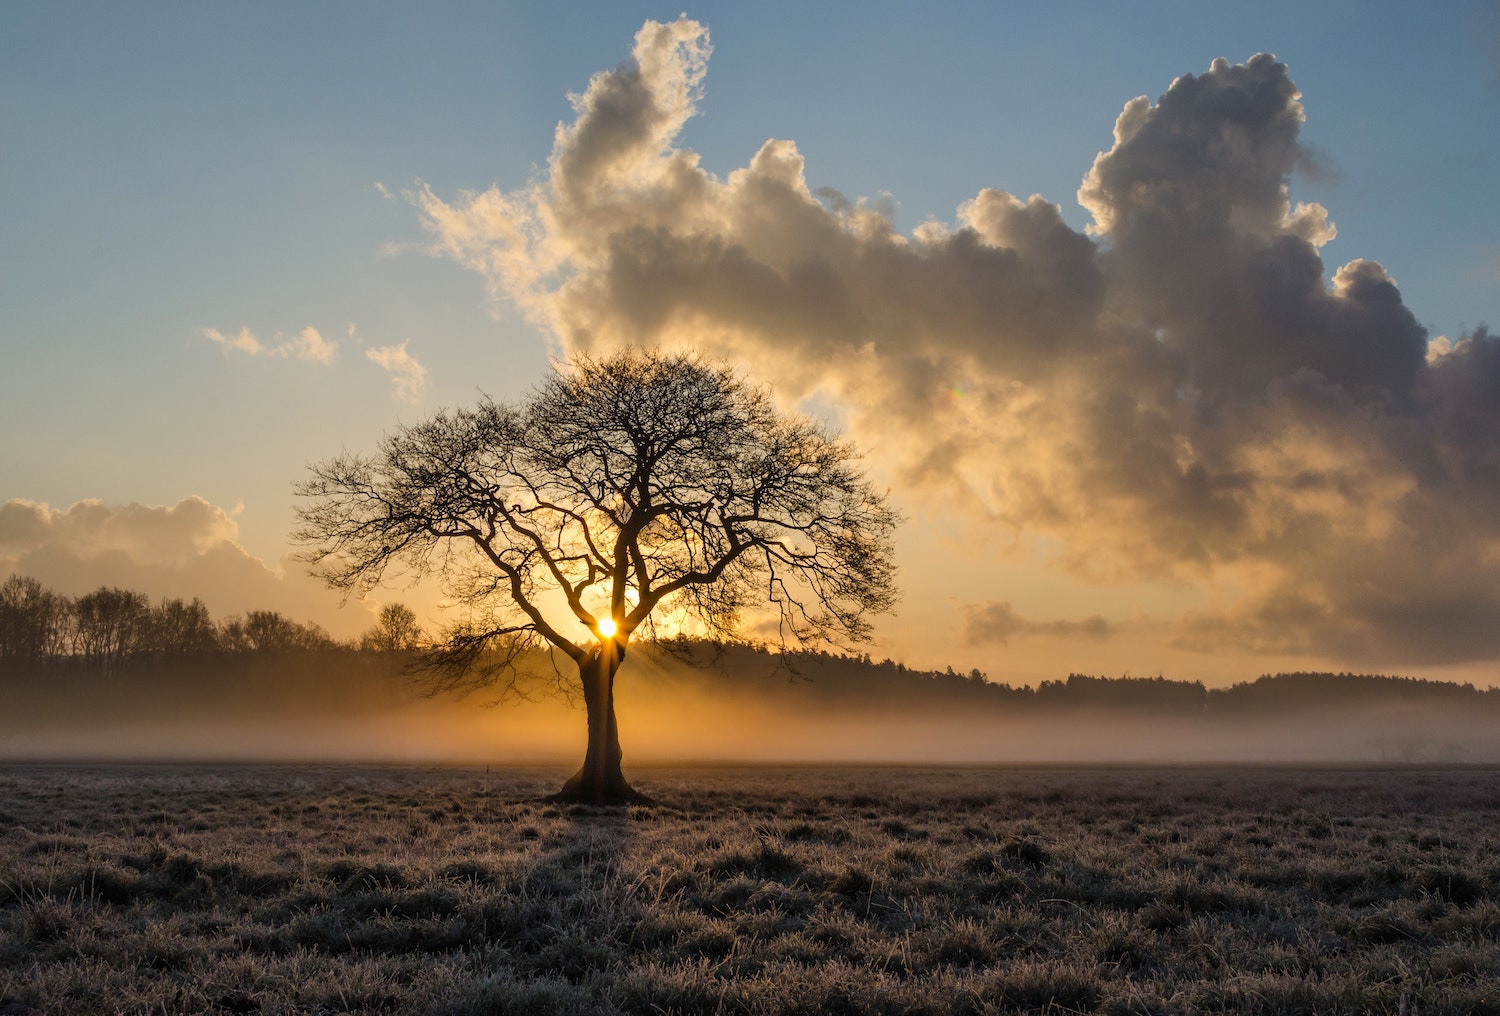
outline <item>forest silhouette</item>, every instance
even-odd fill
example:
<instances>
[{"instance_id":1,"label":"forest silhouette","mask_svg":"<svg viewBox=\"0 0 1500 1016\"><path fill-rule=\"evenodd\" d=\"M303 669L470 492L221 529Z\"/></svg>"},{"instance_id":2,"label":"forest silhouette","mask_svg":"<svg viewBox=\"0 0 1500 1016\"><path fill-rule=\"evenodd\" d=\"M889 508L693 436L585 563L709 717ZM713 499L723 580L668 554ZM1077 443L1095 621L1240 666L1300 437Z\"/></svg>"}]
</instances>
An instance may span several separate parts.
<instances>
[{"instance_id":1,"label":"forest silhouette","mask_svg":"<svg viewBox=\"0 0 1500 1016\"><path fill-rule=\"evenodd\" d=\"M630 693L645 735L634 757L656 761L709 757L798 760L1097 761L1136 759L1228 761L1495 762L1500 731L1500 690L1404 676L1340 673L1278 673L1217 688L1158 676L1069 675L1031 687L994 681L980 671L924 670L865 654L783 651L754 643L725 644L681 639L640 642ZM418 649L396 648L380 623L356 639L335 639L320 627L265 610L215 620L201 602L165 599L153 604L141 593L107 587L77 598L58 594L32 579L14 575L0 586L0 751L8 758L325 758L375 760L418 757L455 760L569 757L583 718L549 654L537 651L522 661L510 708L486 710L497 699L480 694L458 701L423 682ZM721 747L685 734L731 717L778 734L720 738ZM265 739L214 736L246 724L259 724ZM556 730L556 743L518 728ZM470 733L444 742L454 723Z\"/></svg>"}]
</instances>

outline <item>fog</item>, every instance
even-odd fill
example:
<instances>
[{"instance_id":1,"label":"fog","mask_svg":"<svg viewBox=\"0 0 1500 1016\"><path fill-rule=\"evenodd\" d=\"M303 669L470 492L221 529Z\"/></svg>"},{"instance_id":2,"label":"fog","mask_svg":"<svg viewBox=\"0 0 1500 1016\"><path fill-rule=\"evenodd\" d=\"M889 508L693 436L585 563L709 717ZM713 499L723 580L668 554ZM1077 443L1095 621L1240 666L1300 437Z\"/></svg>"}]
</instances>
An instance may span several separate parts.
<instances>
[{"instance_id":1,"label":"fog","mask_svg":"<svg viewBox=\"0 0 1500 1016\"><path fill-rule=\"evenodd\" d=\"M790 675L765 656L697 669L634 653L617 680L617 708L626 767L681 762L963 764L1245 763L1250 764L1500 763L1500 713L1493 694L1437 695L1456 686L1432 685L1421 695L1326 701L1292 708L1281 702L1232 715L1154 708L1045 703L1030 693L1005 694L968 679L890 671L858 662L834 661ZM200 679L20 682L9 677L0 722L0 758L10 761L376 762L434 764L577 764L587 736L583 710L537 684L529 699L486 705L493 695L427 698L404 674L365 665L281 670L273 677L246 671Z\"/></svg>"},{"instance_id":2,"label":"fog","mask_svg":"<svg viewBox=\"0 0 1500 1016\"><path fill-rule=\"evenodd\" d=\"M685 762L955 764L1247 764L1500 763L1495 724L1429 711L1420 715L1356 714L1333 720L1236 722L1211 726L1094 714L1036 719L984 720L961 716L912 718L878 713L854 717L772 716L751 707L700 706L620 710L626 765ZM63 726L4 731L0 757L6 761L355 762L442 764L577 764L583 755L585 725L582 711L529 707L506 711L414 708L358 717L298 717L286 720L140 720L70 729Z\"/></svg>"}]
</instances>

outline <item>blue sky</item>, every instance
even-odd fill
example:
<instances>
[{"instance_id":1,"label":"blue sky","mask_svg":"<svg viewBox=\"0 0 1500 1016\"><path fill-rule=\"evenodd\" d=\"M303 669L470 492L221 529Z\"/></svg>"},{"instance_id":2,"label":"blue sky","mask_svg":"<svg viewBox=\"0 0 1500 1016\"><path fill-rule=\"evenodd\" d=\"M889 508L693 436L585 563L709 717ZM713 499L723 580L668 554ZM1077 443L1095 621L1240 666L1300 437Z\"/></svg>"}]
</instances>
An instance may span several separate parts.
<instances>
[{"instance_id":1,"label":"blue sky","mask_svg":"<svg viewBox=\"0 0 1500 1016\"><path fill-rule=\"evenodd\" d=\"M6 368L0 376L0 495L65 508L81 499L171 507L193 494L233 515L239 546L276 568L292 521L290 487L308 460L373 444L384 429L442 406L519 393L546 368L548 339L470 269L422 250L429 237L407 193L424 181L440 199L544 178L556 125L575 116L567 96L626 59L644 19L673 20L680 9L621 4L143 4L50 4L0 6L0 340ZM1320 250L1328 274L1356 257L1380 261L1429 335L1457 338L1500 318L1500 207L1491 194L1500 165L1500 14L1493 4L935 4L880 3L809 10L798 4L709 4L686 10L713 34L703 98L678 141L720 179L746 164L769 137L796 141L809 186L891 202L893 224L906 234L929 218L955 225L959 206L987 187L1046 198L1076 231L1091 220L1074 195L1129 99L1161 96L1179 75L1205 73L1213 59L1274 52L1302 92L1307 163L1291 175L1292 199L1325 205L1339 235ZM1060 578L1011 557L998 573L1048 593L1028 614L1131 616L1145 603L1211 603L1223 592L1165 584L1149 595ZM332 361L236 354L204 336L249 331L268 350L312 328L339 347ZM402 344L426 369L426 387L405 399L366 351ZM914 546L952 546L983 537L945 535L917 509ZM941 651L909 630L892 628L890 652L933 656ZM1023 599L990 591L958 594L958 603ZM1194 666L1163 650L1157 668ZM1130 660L1151 670L1151 651L1142 647Z\"/></svg>"}]
</instances>

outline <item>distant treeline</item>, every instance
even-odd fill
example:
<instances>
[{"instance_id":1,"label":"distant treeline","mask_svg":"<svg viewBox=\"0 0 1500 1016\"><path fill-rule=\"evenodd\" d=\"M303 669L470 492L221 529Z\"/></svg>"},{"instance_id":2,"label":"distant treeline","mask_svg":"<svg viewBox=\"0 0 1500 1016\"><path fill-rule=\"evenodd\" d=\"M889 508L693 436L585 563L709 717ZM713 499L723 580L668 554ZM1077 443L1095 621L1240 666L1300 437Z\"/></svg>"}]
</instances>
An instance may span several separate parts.
<instances>
[{"instance_id":1,"label":"distant treeline","mask_svg":"<svg viewBox=\"0 0 1500 1016\"><path fill-rule=\"evenodd\" d=\"M890 659L824 652L791 652L756 644L720 645L680 638L631 650L661 664L654 677L636 667L634 680L686 682L709 694L749 694L761 701L851 707L997 711L1084 709L1184 717L1243 717L1283 712L1421 703L1500 713L1500 690L1411 677L1342 673L1280 673L1222 688L1164 678L1073 674L1032 687L994 682L983 671L917 670ZM130 686L174 685L209 666L229 664L240 681L256 674L260 691L274 695L278 683L320 681L329 687L358 678L362 665L358 653L389 654L386 673L418 658L427 640L412 611L399 603L384 606L375 625L357 639L337 640L321 628L264 609L215 621L201 600L163 599L154 604L142 593L106 587L76 598L59 595L28 577L12 576L0 585L0 673L17 677L51 670L86 679L90 674L129 678ZM556 669L543 653L521 664L537 682L556 684ZM409 685L421 691L420 674Z\"/></svg>"},{"instance_id":2,"label":"distant treeline","mask_svg":"<svg viewBox=\"0 0 1500 1016\"><path fill-rule=\"evenodd\" d=\"M165 598L154 604L143 593L105 586L76 598L58 594L31 577L12 575L0 587L0 665L12 670L77 664L111 673L130 663L176 663L209 657L367 650L401 651L415 648L425 637L412 611L399 603L384 607L375 625L358 639L336 640L317 624L298 622L272 610L260 610L215 621L203 601Z\"/></svg>"},{"instance_id":3,"label":"distant treeline","mask_svg":"<svg viewBox=\"0 0 1500 1016\"><path fill-rule=\"evenodd\" d=\"M1092 709L1183 716L1251 716L1287 710L1349 709L1386 704L1427 704L1500 712L1500 688L1478 689L1471 684L1374 674L1303 672L1269 674L1225 688L1208 688L1200 681L1171 680L1163 677L1101 676L1072 673L1065 679L1044 681L1034 688L996 682L976 668L963 675L952 670L915 670L888 658L877 662L867 655L801 653L784 658L762 646L710 647L679 643L674 654L713 673L718 672L735 681L771 674L776 681L802 686L801 695L830 700L956 704L975 709Z\"/></svg>"}]
</instances>

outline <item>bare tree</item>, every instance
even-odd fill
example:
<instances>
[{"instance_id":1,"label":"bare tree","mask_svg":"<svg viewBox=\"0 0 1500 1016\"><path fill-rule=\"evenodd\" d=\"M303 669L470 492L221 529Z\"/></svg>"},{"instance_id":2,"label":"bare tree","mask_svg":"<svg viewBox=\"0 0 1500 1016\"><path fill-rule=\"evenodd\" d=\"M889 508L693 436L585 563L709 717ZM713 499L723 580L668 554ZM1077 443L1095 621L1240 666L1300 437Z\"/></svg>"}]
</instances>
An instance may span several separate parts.
<instances>
[{"instance_id":1,"label":"bare tree","mask_svg":"<svg viewBox=\"0 0 1500 1016\"><path fill-rule=\"evenodd\" d=\"M150 632L151 612L149 601L144 594L115 587L102 587L75 600L75 651L86 660L97 664L105 674L114 674L125 661L146 647Z\"/></svg>"},{"instance_id":2,"label":"bare tree","mask_svg":"<svg viewBox=\"0 0 1500 1016\"><path fill-rule=\"evenodd\" d=\"M236 617L228 619L220 626L218 634L220 645L229 652L266 654L325 650L334 648L336 643L321 626L315 623L300 623L271 610L250 611L243 619Z\"/></svg>"},{"instance_id":3,"label":"bare tree","mask_svg":"<svg viewBox=\"0 0 1500 1016\"><path fill-rule=\"evenodd\" d=\"M414 612L402 603L391 603L381 608L375 625L361 637L360 644L362 649L380 652L402 652L414 650L421 644L425 636Z\"/></svg>"},{"instance_id":4,"label":"bare tree","mask_svg":"<svg viewBox=\"0 0 1500 1016\"><path fill-rule=\"evenodd\" d=\"M202 600L195 598L189 603L179 599L164 598L151 613L149 642L151 649L162 657L173 658L209 653L218 648L218 633L207 607Z\"/></svg>"},{"instance_id":5,"label":"bare tree","mask_svg":"<svg viewBox=\"0 0 1500 1016\"><path fill-rule=\"evenodd\" d=\"M28 576L12 575L0 586L0 660L11 660L33 664L61 655L68 636L71 617L71 604L67 599L47 589L37 580Z\"/></svg>"},{"instance_id":6,"label":"bare tree","mask_svg":"<svg viewBox=\"0 0 1500 1016\"><path fill-rule=\"evenodd\" d=\"M569 801L624 802L642 799L623 778L613 696L615 675L636 632L653 635L663 621L720 639L737 636L754 609L786 645L849 645L869 639L868 613L890 610L895 599L891 536L898 517L864 477L852 447L809 419L779 413L766 390L743 381L730 367L693 356L631 350L602 358L579 357L555 369L529 397L515 407L484 400L475 408L443 413L388 435L375 457L346 454L316 465L297 491L304 499L296 539L309 548L304 556L330 585L349 592L370 591L394 568L415 577L436 572L469 613L428 656L436 686L460 690L514 679L521 652L551 646L575 663L589 722L585 761L558 796Z\"/></svg>"}]
</instances>

